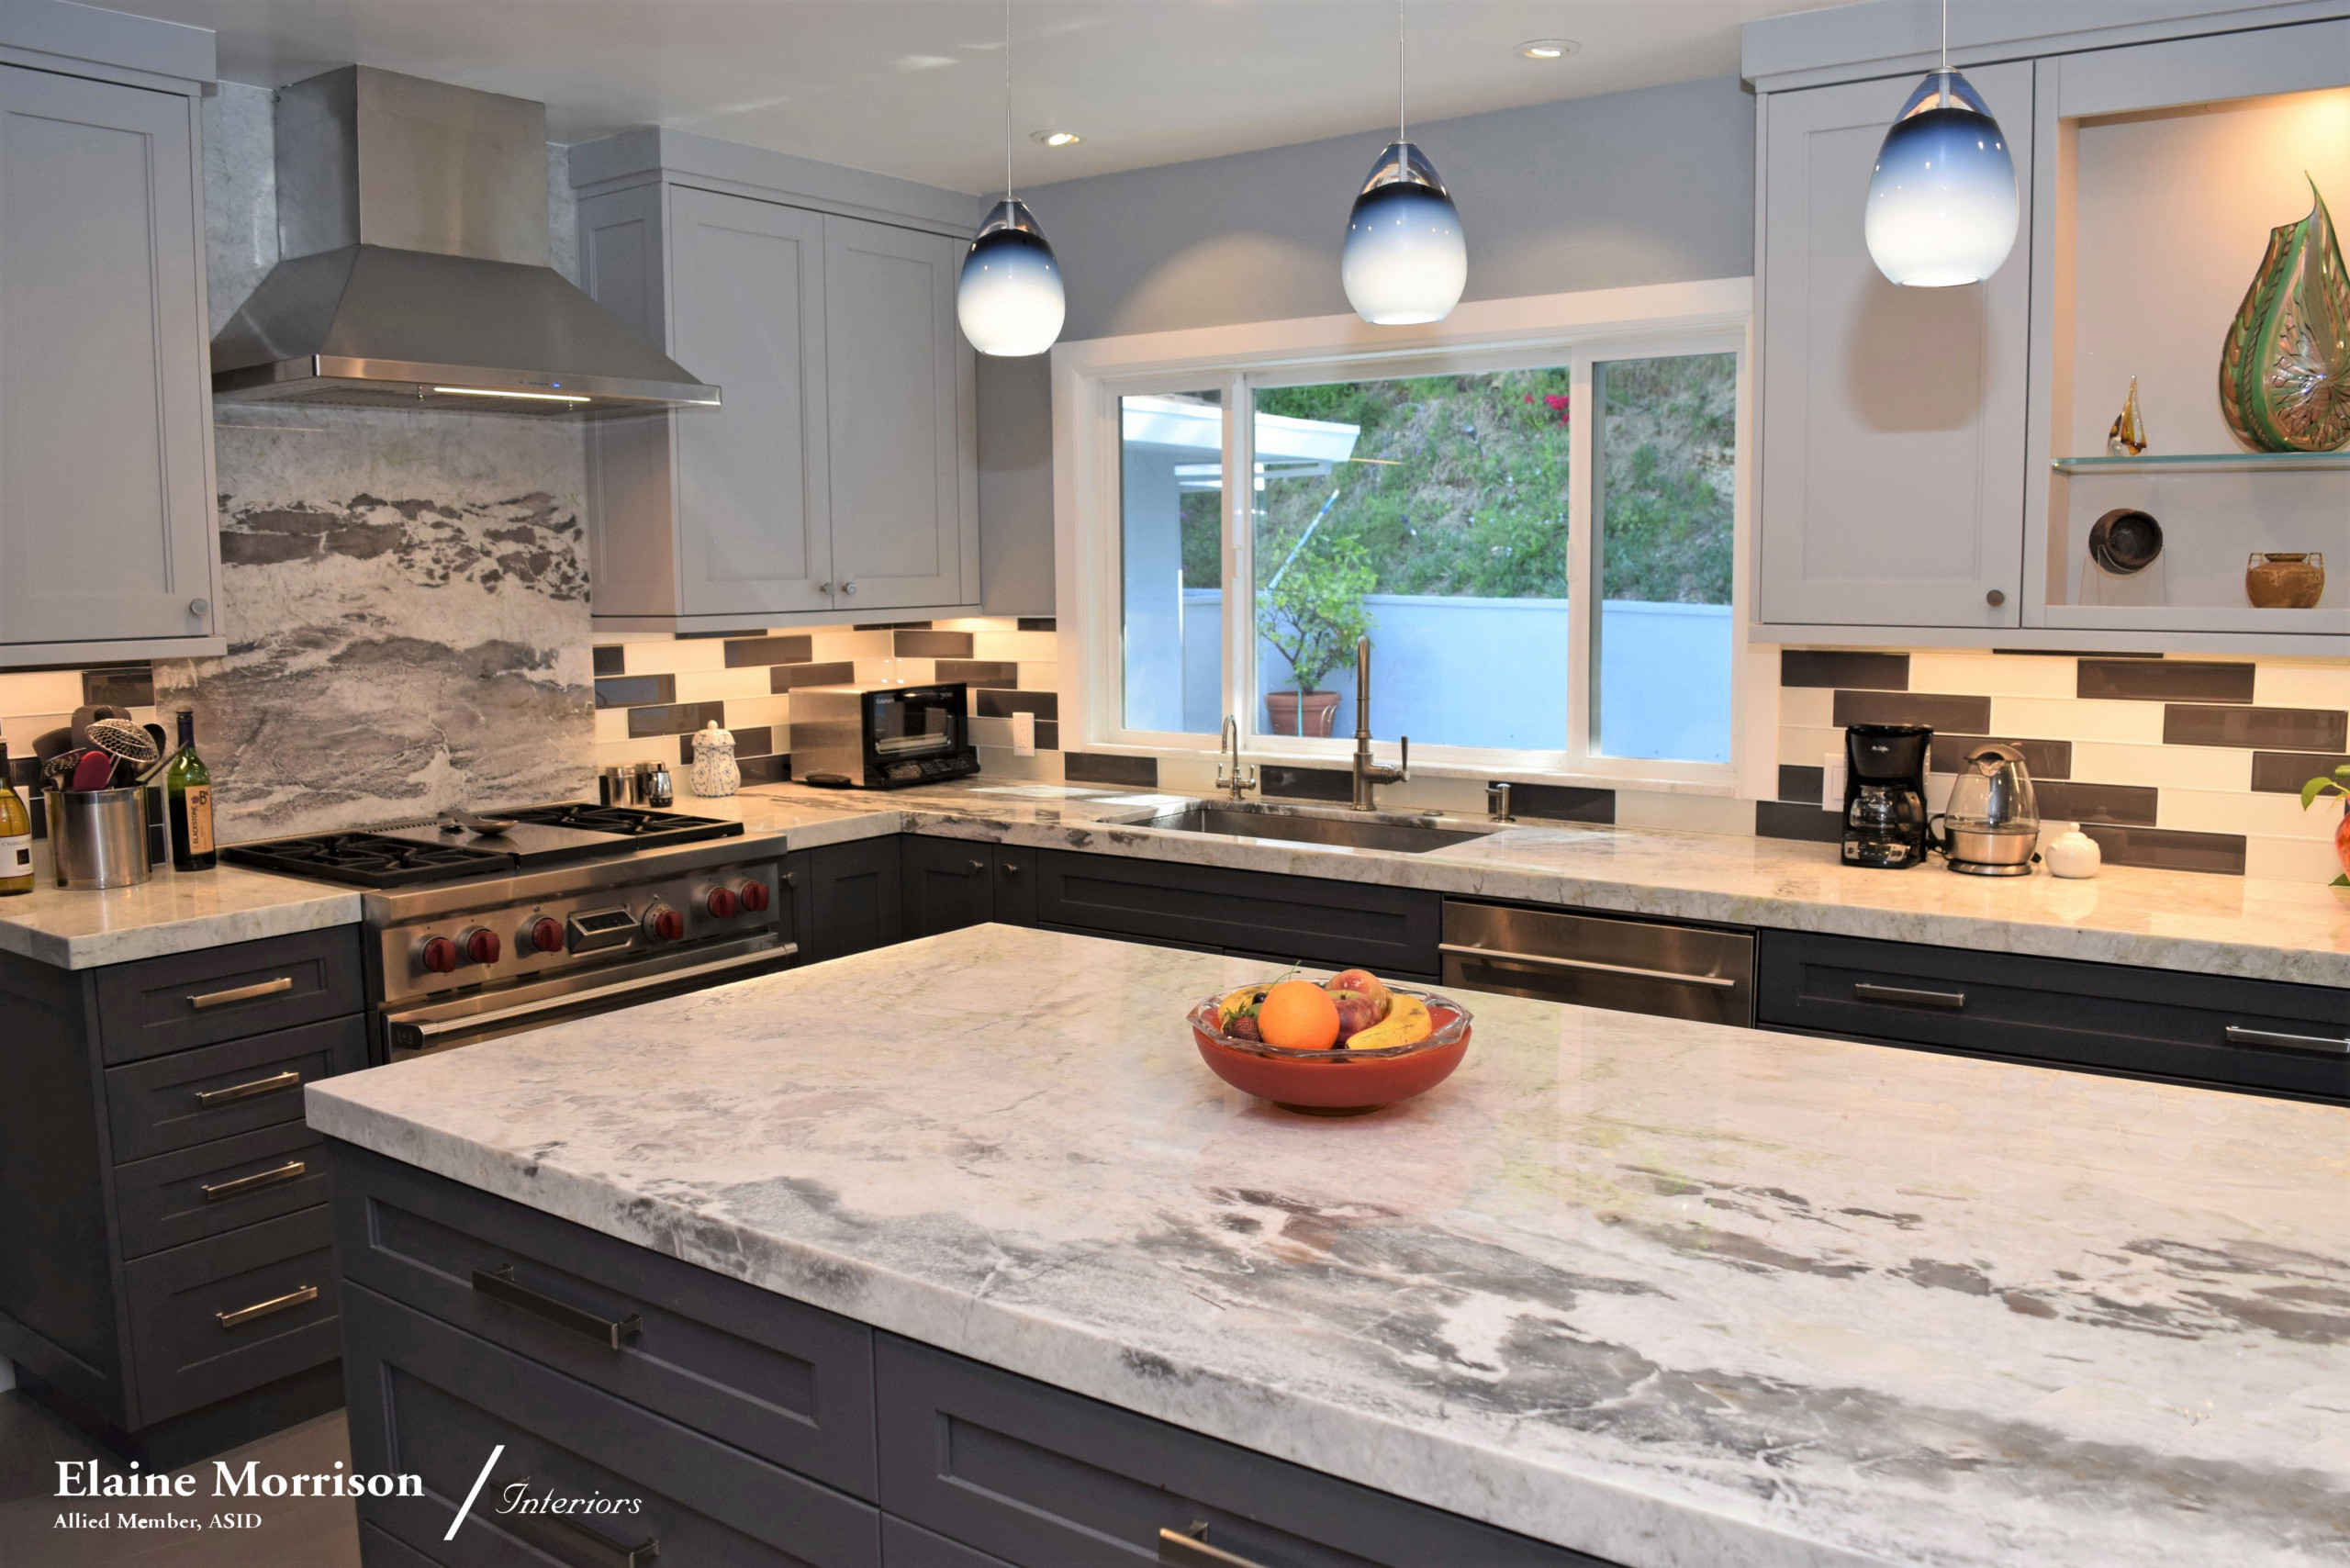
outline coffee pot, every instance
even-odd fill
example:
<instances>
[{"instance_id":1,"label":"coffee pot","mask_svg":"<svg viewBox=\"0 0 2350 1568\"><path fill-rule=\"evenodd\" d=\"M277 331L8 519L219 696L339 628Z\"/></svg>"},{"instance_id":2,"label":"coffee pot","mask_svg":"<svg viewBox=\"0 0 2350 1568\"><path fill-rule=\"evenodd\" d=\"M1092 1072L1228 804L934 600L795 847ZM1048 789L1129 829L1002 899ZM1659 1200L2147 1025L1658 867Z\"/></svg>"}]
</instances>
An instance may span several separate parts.
<instances>
[{"instance_id":1,"label":"coffee pot","mask_svg":"<svg viewBox=\"0 0 2350 1568\"><path fill-rule=\"evenodd\" d=\"M2035 860L2040 822L2034 789L2021 752L2012 745L1993 741L1972 749L1953 782L1945 811L1934 819L1942 824L1933 842L1953 871L1983 876L2029 875Z\"/></svg>"}]
</instances>

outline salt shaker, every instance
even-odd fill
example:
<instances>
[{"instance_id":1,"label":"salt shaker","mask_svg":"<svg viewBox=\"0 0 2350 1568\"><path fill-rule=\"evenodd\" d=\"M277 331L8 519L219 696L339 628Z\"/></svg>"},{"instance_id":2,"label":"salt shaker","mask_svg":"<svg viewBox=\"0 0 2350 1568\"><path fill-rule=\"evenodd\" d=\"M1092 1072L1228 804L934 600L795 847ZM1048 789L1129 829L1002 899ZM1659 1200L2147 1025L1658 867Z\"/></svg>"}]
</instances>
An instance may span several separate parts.
<instances>
[{"instance_id":1,"label":"salt shaker","mask_svg":"<svg viewBox=\"0 0 2350 1568\"><path fill-rule=\"evenodd\" d=\"M735 755L735 739L730 732L721 728L715 720L693 736L693 760L690 782L694 795L704 798L722 798L735 795L742 780Z\"/></svg>"}]
</instances>

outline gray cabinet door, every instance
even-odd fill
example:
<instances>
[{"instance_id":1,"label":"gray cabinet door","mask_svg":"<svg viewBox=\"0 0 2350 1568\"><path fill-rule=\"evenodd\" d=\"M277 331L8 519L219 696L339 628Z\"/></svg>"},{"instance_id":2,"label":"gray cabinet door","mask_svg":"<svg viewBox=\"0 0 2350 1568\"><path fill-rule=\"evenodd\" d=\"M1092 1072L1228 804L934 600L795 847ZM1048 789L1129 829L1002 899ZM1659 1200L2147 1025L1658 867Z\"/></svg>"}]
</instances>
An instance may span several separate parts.
<instances>
[{"instance_id":1,"label":"gray cabinet door","mask_svg":"<svg viewBox=\"0 0 2350 1568\"><path fill-rule=\"evenodd\" d=\"M825 218L797 207L677 186L671 193L669 278L674 356L724 390L722 408L677 412L678 610L686 614L811 611L830 609L833 544L826 427Z\"/></svg>"},{"instance_id":2,"label":"gray cabinet door","mask_svg":"<svg viewBox=\"0 0 2350 1568\"><path fill-rule=\"evenodd\" d=\"M1999 272L1983 285L1931 289L1895 287L1875 268L1863 238L1866 191L1883 135L1917 79L1906 76L1772 95L1764 108L1760 619L1766 623L2003 628L2019 625L2022 565L2031 239L2024 232ZM2023 62L1968 71L2009 139L2025 215L2031 209L2033 66Z\"/></svg>"},{"instance_id":3,"label":"gray cabinet door","mask_svg":"<svg viewBox=\"0 0 2350 1568\"><path fill-rule=\"evenodd\" d=\"M974 602L978 588L976 442L972 354L959 336L954 302L963 242L939 235L834 216L824 218L833 563L839 580L834 604L845 611Z\"/></svg>"},{"instance_id":4,"label":"gray cabinet door","mask_svg":"<svg viewBox=\"0 0 2350 1568\"><path fill-rule=\"evenodd\" d=\"M0 68L0 644L196 637L209 633L214 590L205 326L193 160L192 101L185 96L15 67Z\"/></svg>"}]
</instances>

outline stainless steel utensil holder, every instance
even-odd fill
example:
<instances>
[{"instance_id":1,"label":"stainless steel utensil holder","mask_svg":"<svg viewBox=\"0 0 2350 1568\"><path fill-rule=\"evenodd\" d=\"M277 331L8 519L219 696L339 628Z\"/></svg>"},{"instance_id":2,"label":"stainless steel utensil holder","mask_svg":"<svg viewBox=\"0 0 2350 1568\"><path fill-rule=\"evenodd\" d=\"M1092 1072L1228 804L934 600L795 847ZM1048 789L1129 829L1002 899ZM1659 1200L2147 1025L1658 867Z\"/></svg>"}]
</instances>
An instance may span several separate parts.
<instances>
[{"instance_id":1,"label":"stainless steel utensil holder","mask_svg":"<svg viewBox=\"0 0 2350 1568\"><path fill-rule=\"evenodd\" d=\"M146 790L133 788L91 791L50 790L45 797L46 822L57 887L90 891L147 883L152 875Z\"/></svg>"}]
</instances>

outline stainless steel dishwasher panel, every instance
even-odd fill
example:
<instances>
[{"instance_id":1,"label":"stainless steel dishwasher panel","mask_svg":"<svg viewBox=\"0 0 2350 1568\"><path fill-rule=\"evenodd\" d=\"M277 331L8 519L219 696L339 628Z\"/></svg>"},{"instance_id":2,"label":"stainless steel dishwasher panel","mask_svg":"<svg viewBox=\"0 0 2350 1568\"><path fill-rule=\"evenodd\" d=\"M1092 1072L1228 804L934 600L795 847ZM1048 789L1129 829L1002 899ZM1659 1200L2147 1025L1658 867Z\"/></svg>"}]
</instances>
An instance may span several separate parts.
<instances>
[{"instance_id":1,"label":"stainless steel dishwasher panel","mask_svg":"<svg viewBox=\"0 0 2350 1568\"><path fill-rule=\"evenodd\" d=\"M1445 903L1441 956L1446 987L1501 993L1599 1008L1747 1026L1753 1025L1754 937L1749 934L1448 900Z\"/></svg>"}]
</instances>

